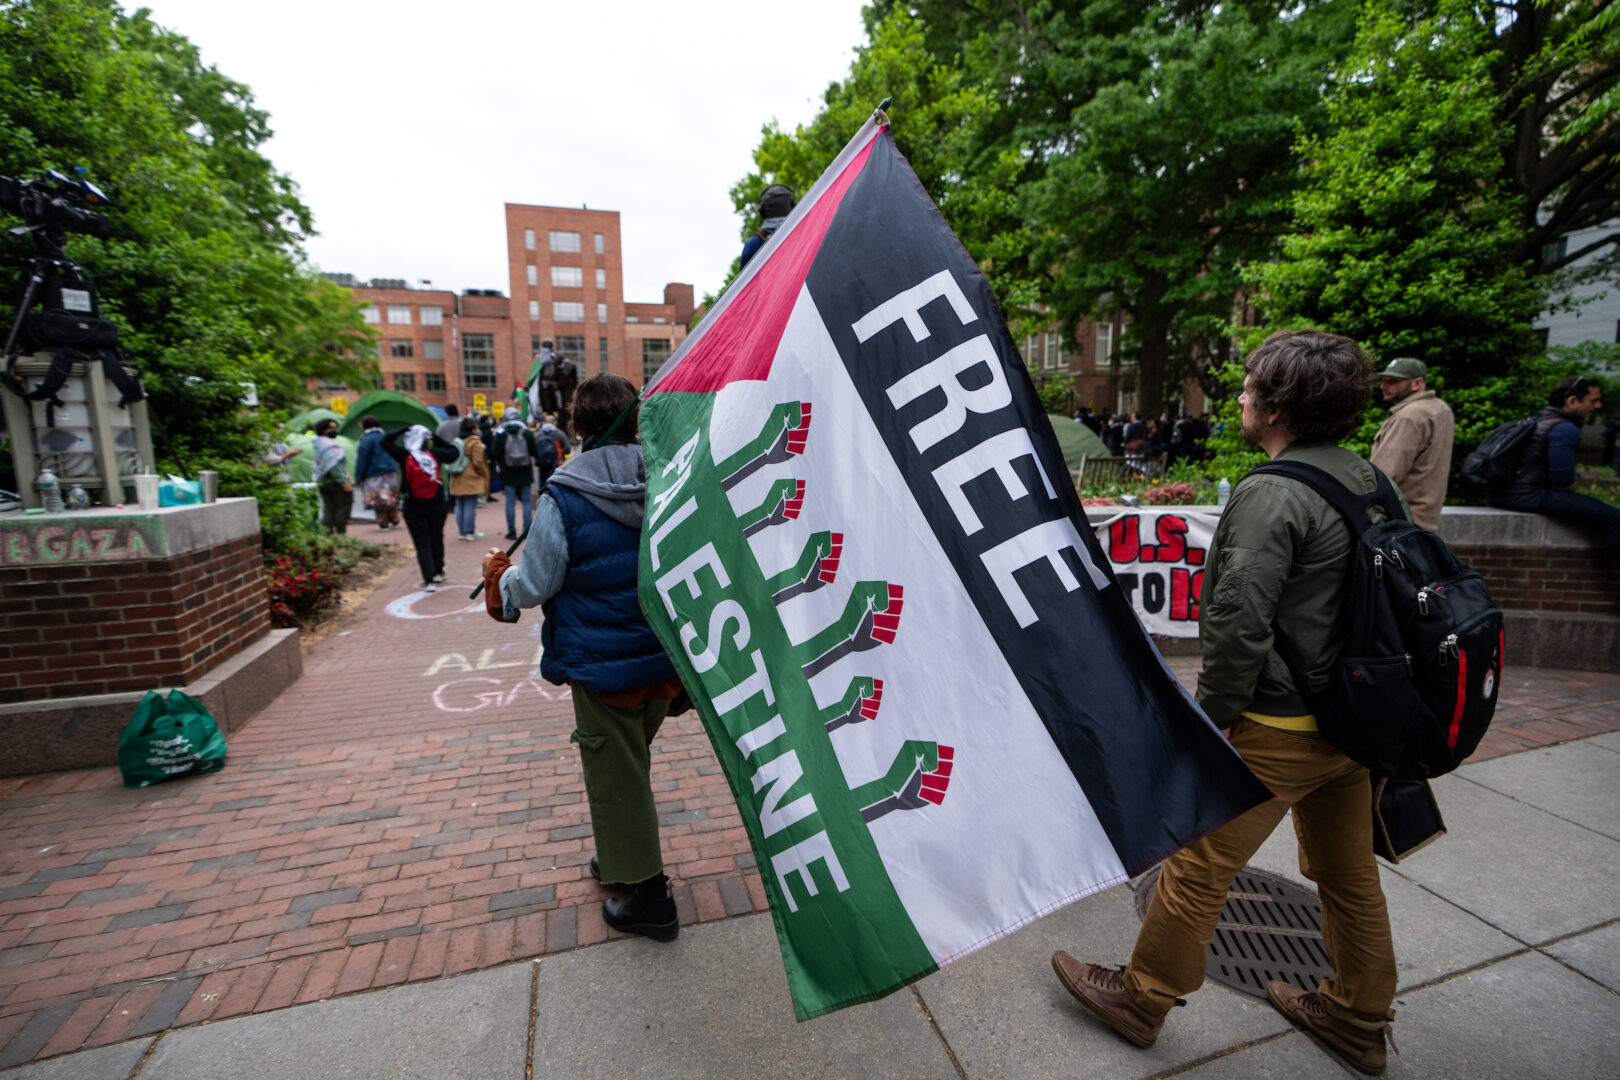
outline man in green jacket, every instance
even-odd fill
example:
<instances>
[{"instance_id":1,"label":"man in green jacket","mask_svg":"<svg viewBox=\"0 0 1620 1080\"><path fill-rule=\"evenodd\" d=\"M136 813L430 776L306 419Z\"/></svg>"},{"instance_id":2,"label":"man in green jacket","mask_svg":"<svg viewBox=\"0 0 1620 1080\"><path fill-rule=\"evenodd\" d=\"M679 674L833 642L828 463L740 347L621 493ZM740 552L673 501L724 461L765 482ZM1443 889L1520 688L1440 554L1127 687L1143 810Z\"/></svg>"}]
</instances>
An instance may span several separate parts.
<instances>
[{"instance_id":1,"label":"man in green jacket","mask_svg":"<svg viewBox=\"0 0 1620 1080\"><path fill-rule=\"evenodd\" d=\"M1169 1010L1204 980L1207 951L1233 878L1292 808L1301 852L1301 872L1318 885L1323 911L1323 939L1335 975L1308 994L1280 981L1269 984L1270 1000L1290 1021L1362 1073L1381 1074L1397 974L1388 917L1373 849L1370 774L1323 739L1291 672L1299 672L1315 694L1323 691L1343 640L1346 570L1355 537L1325 499L1298 480L1257 474L1239 484L1221 518L1201 592L1200 637L1204 664L1197 700L1254 772L1277 795L1166 860L1129 964L1121 969L1085 963L1060 950L1051 961L1059 978L1082 1005L1140 1047L1153 1044ZM1358 424L1371 378L1366 356L1356 342L1308 329L1274 334L1246 359L1241 433L1270 457L1301 461L1324 469L1358 495L1375 491L1376 475L1369 463L1336 444Z\"/></svg>"}]
</instances>

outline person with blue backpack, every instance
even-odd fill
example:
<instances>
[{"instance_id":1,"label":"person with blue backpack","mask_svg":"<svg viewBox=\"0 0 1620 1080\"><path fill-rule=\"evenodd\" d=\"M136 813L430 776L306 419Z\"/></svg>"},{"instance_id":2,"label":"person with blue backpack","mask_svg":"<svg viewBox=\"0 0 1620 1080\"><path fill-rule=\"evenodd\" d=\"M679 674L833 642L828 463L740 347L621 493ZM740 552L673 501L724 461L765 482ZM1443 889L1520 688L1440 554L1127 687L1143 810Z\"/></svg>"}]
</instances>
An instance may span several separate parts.
<instances>
[{"instance_id":1,"label":"person with blue backpack","mask_svg":"<svg viewBox=\"0 0 1620 1080\"><path fill-rule=\"evenodd\" d=\"M522 422L514 417L502 426L495 438L493 458L505 498L506 539L517 539L516 512L520 504L522 509L523 530L528 531L533 519L533 501L530 496L535 482L535 470L538 465L545 471L547 461L552 468L557 464L555 447L549 440L537 441L533 432L529 431Z\"/></svg>"}]
</instances>

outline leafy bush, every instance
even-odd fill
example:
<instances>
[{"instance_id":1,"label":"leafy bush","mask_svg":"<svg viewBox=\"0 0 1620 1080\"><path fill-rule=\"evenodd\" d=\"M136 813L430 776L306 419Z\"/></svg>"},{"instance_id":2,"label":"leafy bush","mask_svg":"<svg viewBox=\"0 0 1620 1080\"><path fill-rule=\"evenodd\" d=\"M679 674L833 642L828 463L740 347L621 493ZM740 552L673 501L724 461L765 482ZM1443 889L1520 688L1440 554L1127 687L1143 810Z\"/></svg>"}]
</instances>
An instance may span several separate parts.
<instances>
[{"instance_id":1,"label":"leafy bush","mask_svg":"<svg viewBox=\"0 0 1620 1080\"><path fill-rule=\"evenodd\" d=\"M300 625L324 608L341 599L341 585L345 574L363 558L375 551L375 546L347 536L321 537L293 544L266 559L266 572L273 626L284 628Z\"/></svg>"},{"instance_id":2,"label":"leafy bush","mask_svg":"<svg viewBox=\"0 0 1620 1080\"><path fill-rule=\"evenodd\" d=\"M267 555L285 552L307 545L321 536L317 521L318 498L314 490L297 488L279 479L279 470L274 466L233 461L209 461L198 467L219 471L219 494L223 497L251 497L257 500L263 543Z\"/></svg>"}]
</instances>

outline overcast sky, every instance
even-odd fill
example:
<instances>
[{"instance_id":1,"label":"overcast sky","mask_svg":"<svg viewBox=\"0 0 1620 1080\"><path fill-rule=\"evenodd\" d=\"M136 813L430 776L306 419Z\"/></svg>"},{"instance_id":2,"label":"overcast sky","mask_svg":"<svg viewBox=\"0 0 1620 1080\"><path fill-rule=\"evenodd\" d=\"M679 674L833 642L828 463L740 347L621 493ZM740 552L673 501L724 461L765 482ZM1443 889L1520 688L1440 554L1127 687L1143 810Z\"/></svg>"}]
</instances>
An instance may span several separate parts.
<instances>
[{"instance_id":1,"label":"overcast sky","mask_svg":"<svg viewBox=\"0 0 1620 1080\"><path fill-rule=\"evenodd\" d=\"M284 0L274 6L201 0L123 0L127 10L149 6L156 22L189 38L221 73L250 87L277 134L262 150L299 184L320 232L306 247L320 270L433 282L435 288L509 288L505 261L503 203L581 206L620 211L626 300L657 302L667 281L689 281L701 295L718 287L741 244L727 189L749 171L762 124L774 117L789 128L813 118L826 84L844 77L863 34L859 0L825 0L797 10L732 0L690 5L657 2L472 0L458 4L415 0Z\"/></svg>"}]
</instances>

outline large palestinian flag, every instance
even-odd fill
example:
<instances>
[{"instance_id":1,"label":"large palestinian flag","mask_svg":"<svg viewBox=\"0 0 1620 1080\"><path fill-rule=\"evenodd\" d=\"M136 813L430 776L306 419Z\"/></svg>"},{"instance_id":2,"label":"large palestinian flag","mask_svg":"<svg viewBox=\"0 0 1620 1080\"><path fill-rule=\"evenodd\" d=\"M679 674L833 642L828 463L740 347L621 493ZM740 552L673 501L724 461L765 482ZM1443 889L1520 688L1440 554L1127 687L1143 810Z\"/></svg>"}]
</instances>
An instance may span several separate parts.
<instances>
[{"instance_id":1,"label":"large palestinian flag","mask_svg":"<svg viewBox=\"0 0 1620 1080\"><path fill-rule=\"evenodd\" d=\"M866 125L648 387L641 420L649 484L641 570L641 602L698 706L750 832L801 1020L890 992L1068 902L1120 882L1268 796L1169 673L1126 602L1084 517L1054 437L984 281L900 156L880 115Z\"/></svg>"}]
</instances>

